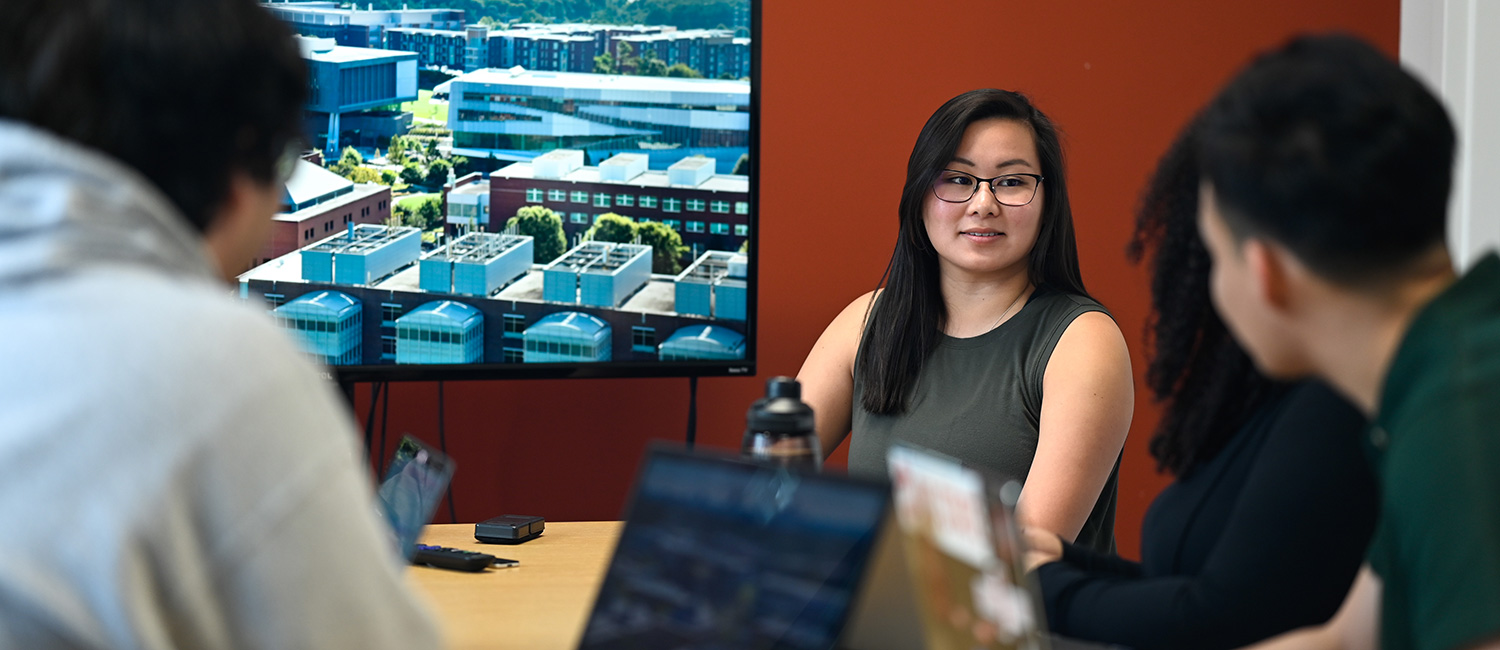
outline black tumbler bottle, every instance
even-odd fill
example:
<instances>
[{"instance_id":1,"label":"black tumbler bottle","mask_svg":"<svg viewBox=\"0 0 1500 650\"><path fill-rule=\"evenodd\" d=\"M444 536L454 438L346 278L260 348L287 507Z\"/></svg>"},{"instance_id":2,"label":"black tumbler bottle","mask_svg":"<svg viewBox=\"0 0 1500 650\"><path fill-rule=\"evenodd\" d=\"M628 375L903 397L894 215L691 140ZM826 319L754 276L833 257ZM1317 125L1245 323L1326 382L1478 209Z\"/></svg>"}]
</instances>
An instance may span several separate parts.
<instances>
[{"instance_id":1,"label":"black tumbler bottle","mask_svg":"<svg viewBox=\"0 0 1500 650\"><path fill-rule=\"evenodd\" d=\"M789 377L774 377L768 381L766 396L754 402L747 414L747 427L742 443L742 456L807 471L817 471L821 468L822 454L814 426L814 416L812 408L800 400L800 383Z\"/></svg>"}]
</instances>

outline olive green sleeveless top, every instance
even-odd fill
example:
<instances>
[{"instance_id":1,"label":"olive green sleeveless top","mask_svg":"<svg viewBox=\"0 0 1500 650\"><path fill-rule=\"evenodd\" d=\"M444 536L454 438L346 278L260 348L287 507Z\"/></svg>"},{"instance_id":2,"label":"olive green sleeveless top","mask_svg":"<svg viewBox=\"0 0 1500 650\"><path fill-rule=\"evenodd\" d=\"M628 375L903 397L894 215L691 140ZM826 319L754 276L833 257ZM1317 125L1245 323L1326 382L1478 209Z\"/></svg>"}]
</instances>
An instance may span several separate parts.
<instances>
[{"instance_id":1,"label":"olive green sleeveless top","mask_svg":"<svg viewBox=\"0 0 1500 650\"><path fill-rule=\"evenodd\" d=\"M849 464L850 474L886 477L886 452L895 441L912 443L1025 482L1037 447L1044 372L1053 350L1067 327L1081 314L1094 311L1109 313L1092 299L1039 286L1023 308L1008 320L985 334L965 339L943 336L918 376L906 412L895 416L873 414L863 409L858 365L855 370ZM1109 554L1115 550L1113 533L1119 459L1075 543Z\"/></svg>"}]
</instances>

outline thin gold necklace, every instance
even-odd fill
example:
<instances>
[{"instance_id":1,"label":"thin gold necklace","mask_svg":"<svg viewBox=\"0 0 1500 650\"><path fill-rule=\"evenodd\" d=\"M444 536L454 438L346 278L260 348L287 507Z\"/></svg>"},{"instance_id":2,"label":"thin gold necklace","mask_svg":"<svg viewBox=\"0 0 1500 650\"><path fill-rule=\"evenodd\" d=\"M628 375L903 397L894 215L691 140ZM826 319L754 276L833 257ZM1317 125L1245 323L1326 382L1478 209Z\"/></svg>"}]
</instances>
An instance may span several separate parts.
<instances>
[{"instance_id":1,"label":"thin gold necklace","mask_svg":"<svg viewBox=\"0 0 1500 650\"><path fill-rule=\"evenodd\" d=\"M1008 307L1001 314L990 327L985 330L985 332L991 331L1000 324L1002 320L1006 317L1019 301L1022 296L1030 289L1029 283L1023 287L1023 288Z\"/></svg>"}]
</instances>

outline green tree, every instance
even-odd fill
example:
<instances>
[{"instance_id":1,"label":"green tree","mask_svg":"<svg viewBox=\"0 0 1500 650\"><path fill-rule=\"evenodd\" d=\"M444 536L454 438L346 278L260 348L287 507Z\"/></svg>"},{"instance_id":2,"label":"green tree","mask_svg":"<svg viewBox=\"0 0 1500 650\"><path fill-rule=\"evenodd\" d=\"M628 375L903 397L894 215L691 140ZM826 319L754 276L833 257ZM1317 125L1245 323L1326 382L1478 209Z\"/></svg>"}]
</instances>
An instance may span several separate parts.
<instances>
[{"instance_id":1,"label":"green tree","mask_svg":"<svg viewBox=\"0 0 1500 650\"><path fill-rule=\"evenodd\" d=\"M477 165L472 163L470 159L464 156L454 156L448 159L452 166L455 176L460 178L480 169Z\"/></svg>"},{"instance_id":2,"label":"green tree","mask_svg":"<svg viewBox=\"0 0 1500 650\"><path fill-rule=\"evenodd\" d=\"M380 175L380 183L389 186L394 185L398 179L397 175L389 170L381 170Z\"/></svg>"},{"instance_id":3,"label":"green tree","mask_svg":"<svg viewBox=\"0 0 1500 650\"><path fill-rule=\"evenodd\" d=\"M663 77L667 75L668 68L665 62L658 58L654 50L647 50L641 59L639 65L638 74L645 76Z\"/></svg>"},{"instance_id":4,"label":"green tree","mask_svg":"<svg viewBox=\"0 0 1500 650\"><path fill-rule=\"evenodd\" d=\"M341 176L348 176L354 169L363 165L365 160L357 150L352 147L346 147L343 151L340 158L330 169Z\"/></svg>"},{"instance_id":5,"label":"green tree","mask_svg":"<svg viewBox=\"0 0 1500 650\"><path fill-rule=\"evenodd\" d=\"M413 210L408 203L397 203L394 204L391 216L386 225L393 227L400 227L412 223L414 220Z\"/></svg>"},{"instance_id":6,"label":"green tree","mask_svg":"<svg viewBox=\"0 0 1500 650\"><path fill-rule=\"evenodd\" d=\"M594 57L594 68L593 72L597 74L615 74L616 72L614 56L606 52Z\"/></svg>"},{"instance_id":7,"label":"green tree","mask_svg":"<svg viewBox=\"0 0 1500 650\"><path fill-rule=\"evenodd\" d=\"M406 139L401 136L392 136L389 143L387 151L387 159L389 163L400 164L404 161L408 143Z\"/></svg>"},{"instance_id":8,"label":"green tree","mask_svg":"<svg viewBox=\"0 0 1500 650\"><path fill-rule=\"evenodd\" d=\"M736 162L731 173L734 175L748 175L750 172L750 161L749 154L747 153L741 155Z\"/></svg>"},{"instance_id":9,"label":"green tree","mask_svg":"<svg viewBox=\"0 0 1500 650\"><path fill-rule=\"evenodd\" d=\"M692 68L684 63L676 63L666 68L665 76L669 77L688 78L702 78L702 74Z\"/></svg>"},{"instance_id":10,"label":"green tree","mask_svg":"<svg viewBox=\"0 0 1500 650\"><path fill-rule=\"evenodd\" d=\"M618 60L616 61L615 70L617 74L628 75L638 74L638 68L640 63L640 59L634 55L634 50L632 45L628 42L619 41L617 45Z\"/></svg>"},{"instance_id":11,"label":"green tree","mask_svg":"<svg viewBox=\"0 0 1500 650\"><path fill-rule=\"evenodd\" d=\"M614 213L606 213L599 216L592 227L586 232L586 238L597 241L627 243L631 242L635 239L637 226L630 218Z\"/></svg>"},{"instance_id":12,"label":"green tree","mask_svg":"<svg viewBox=\"0 0 1500 650\"><path fill-rule=\"evenodd\" d=\"M380 172L372 168L364 166L357 166L346 172L345 177L356 183L379 183L381 179Z\"/></svg>"},{"instance_id":13,"label":"green tree","mask_svg":"<svg viewBox=\"0 0 1500 650\"><path fill-rule=\"evenodd\" d=\"M423 181L423 175L420 169L414 164L408 162L403 168L399 175L399 179L404 183L408 185L420 185Z\"/></svg>"},{"instance_id":14,"label":"green tree","mask_svg":"<svg viewBox=\"0 0 1500 650\"><path fill-rule=\"evenodd\" d=\"M506 224L508 229L514 227L517 234L533 237L534 262L540 264L550 263L566 251L566 242L561 218L552 210L543 206L532 205L520 208L515 216L509 219Z\"/></svg>"},{"instance_id":15,"label":"green tree","mask_svg":"<svg viewBox=\"0 0 1500 650\"><path fill-rule=\"evenodd\" d=\"M446 159L439 158L432 161L428 168L425 178L426 184L433 187L442 187L447 181L449 173L453 168L453 165Z\"/></svg>"},{"instance_id":16,"label":"green tree","mask_svg":"<svg viewBox=\"0 0 1500 650\"><path fill-rule=\"evenodd\" d=\"M653 273L674 275L681 272L682 267L680 261L681 256L687 252L688 247L683 245L681 237L675 230L663 223L654 221L637 224L636 233L641 243L653 247Z\"/></svg>"},{"instance_id":17,"label":"green tree","mask_svg":"<svg viewBox=\"0 0 1500 650\"><path fill-rule=\"evenodd\" d=\"M431 161L438 158L439 154L438 149L438 141L436 137L426 139L425 154L427 160Z\"/></svg>"},{"instance_id":18,"label":"green tree","mask_svg":"<svg viewBox=\"0 0 1500 650\"><path fill-rule=\"evenodd\" d=\"M415 211L418 223L413 223L425 231L443 226L444 216L441 210L441 198L436 196L424 198L419 202Z\"/></svg>"}]
</instances>

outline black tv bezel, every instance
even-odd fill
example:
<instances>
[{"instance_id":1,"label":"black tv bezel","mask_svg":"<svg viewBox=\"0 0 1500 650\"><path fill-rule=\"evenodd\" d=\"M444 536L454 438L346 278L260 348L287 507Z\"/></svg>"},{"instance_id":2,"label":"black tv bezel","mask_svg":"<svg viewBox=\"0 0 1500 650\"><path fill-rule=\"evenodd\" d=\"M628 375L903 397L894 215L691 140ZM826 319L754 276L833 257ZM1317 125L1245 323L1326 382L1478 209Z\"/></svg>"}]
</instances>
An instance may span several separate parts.
<instances>
[{"instance_id":1,"label":"black tv bezel","mask_svg":"<svg viewBox=\"0 0 1500 650\"><path fill-rule=\"evenodd\" d=\"M341 383L540 379L704 377L717 376L755 376L758 356L759 233L760 168L761 18L762 0L748 0L750 15L750 66L749 207L749 243L746 306L748 317L745 322L746 355L744 359L723 360L652 362L646 361L555 363L405 364L330 365L327 370L333 379Z\"/></svg>"}]
</instances>

